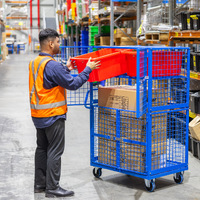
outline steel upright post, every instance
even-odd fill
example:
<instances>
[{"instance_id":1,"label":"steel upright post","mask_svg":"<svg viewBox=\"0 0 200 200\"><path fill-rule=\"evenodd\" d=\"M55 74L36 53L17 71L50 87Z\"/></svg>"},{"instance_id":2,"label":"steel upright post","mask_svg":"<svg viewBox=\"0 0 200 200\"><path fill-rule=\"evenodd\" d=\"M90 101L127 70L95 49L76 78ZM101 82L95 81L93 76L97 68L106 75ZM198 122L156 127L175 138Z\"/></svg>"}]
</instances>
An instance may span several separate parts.
<instances>
[{"instance_id":1,"label":"steel upright post","mask_svg":"<svg viewBox=\"0 0 200 200\"><path fill-rule=\"evenodd\" d=\"M114 46L114 2L111 0L110 3L111 10L110 17L110 46Z\"/></svg>"}]
</instances>

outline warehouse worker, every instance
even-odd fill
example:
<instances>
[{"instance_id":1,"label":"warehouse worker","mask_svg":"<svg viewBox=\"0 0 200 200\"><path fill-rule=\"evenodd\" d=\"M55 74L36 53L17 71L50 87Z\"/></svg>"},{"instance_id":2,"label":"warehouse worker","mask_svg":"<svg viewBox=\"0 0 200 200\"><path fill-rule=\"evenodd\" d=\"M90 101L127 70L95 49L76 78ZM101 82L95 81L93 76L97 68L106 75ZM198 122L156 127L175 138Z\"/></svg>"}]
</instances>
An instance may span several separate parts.
<instances>
[{"instance_id":1,"label":"warehouse worker","mask_svg":"<svg viewBox=\"0 0 200 200\"><path fill-rule=\"evenodd\" d=\"M37 132L37 146L35 154L35 168L34 191L36 193L45 191L45 197L62 197L74 195L74 192L66 190L60 187L59 183L61 171L61 155L63 154L65 143L65 124L67 109L66 92L65 88L69 90L75 90L79 88L87 81L92 70L99 68L99 62L91 62L89 58L87 65L83 71L76 77L70 76L70 70L72 67L70 60L67 61L67 67L54 60L52 56L59 53L59 35L55 30L49 29L44 29L39 34L39 39L41 48L41 52L29 65L29 90L30 98L31 116Z\"/></svg>"}]
</instances>

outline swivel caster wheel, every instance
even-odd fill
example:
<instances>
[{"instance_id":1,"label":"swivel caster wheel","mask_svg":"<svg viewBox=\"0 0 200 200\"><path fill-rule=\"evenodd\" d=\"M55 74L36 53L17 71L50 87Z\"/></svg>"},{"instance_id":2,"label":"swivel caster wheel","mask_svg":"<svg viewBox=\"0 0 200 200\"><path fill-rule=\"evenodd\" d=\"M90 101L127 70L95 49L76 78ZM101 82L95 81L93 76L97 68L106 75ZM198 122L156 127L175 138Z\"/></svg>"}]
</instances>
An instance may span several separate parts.
<instances>
[{"instance_id":1,"label":"swivel caster wheel","mask_svg":"<svg viewBox=\"0 0 200 200\"><path fill-rule=\"evenodd\" d=\"M173 177L175 182L178 184L181 184L182 183L184 179L183 172L179 172L173 175L175 176Z\"/></svg>"},{"instance_id":2,"label":"swivel caster wheel","mask_svg":"<svg viewBox=\"0 0 200 200\"><path fill-rule=\"evenodd\" d=\"M102 174L102 168L94 168L93 170L93 174L96 178L100 178L100 177Z\"/></svg>"},{"instance_id":3,"label":"swivel caster wheel","mask_svg":"<svg viewBox=\"0 0 200 200\"><path fill-rule=\"evenodd\" d=\"M147 191L151 192L155 192L154 191L156 187L155 183L155 179L150 180L146 180L145 178L145 186L147 190Z\"/></svg>"}]
</instances>

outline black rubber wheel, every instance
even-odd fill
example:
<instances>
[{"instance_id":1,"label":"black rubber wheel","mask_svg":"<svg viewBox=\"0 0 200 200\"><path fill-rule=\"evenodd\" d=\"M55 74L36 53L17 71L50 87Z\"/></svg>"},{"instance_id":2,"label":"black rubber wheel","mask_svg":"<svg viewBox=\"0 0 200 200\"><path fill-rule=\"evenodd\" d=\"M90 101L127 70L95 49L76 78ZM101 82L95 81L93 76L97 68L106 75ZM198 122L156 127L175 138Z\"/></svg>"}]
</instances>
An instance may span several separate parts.
<instances>
[{"instance_id":1,"label":"black rubber wheel","mask_svg":"<svg viewBox=\"0 0 200 200\"><path fill-rule=\"evenodd\" d=\"M147 190L147 191L151 192L155 192L154 191L156 187L155 183L152 179L150 182L150 187L148 187L145 183L145 186Z\"/></svg>"},{"instance_id":2,"label":"black rubber wheel","mask_svg":"<svg viewBox=\"0 0 200 200\"><path fill-rule=\"evenodd\" d=\"M176 178L174 175L174 180L177 184L181 184L183 182L184 178L183 174L180 172L176 174Z\"/></svg>"},{"instance_id":3,"label":"black rubber wheel","mask_svg":"<svg viewBox=\"0 0 200 200\"><path fill-rule=\"evenodd\" d=\"M93 175L97 178L101 178L100 177L102 174L102 168L98 168L96 172L95 168L94 167L93 171Z\"/></svg>"}]
</instances>

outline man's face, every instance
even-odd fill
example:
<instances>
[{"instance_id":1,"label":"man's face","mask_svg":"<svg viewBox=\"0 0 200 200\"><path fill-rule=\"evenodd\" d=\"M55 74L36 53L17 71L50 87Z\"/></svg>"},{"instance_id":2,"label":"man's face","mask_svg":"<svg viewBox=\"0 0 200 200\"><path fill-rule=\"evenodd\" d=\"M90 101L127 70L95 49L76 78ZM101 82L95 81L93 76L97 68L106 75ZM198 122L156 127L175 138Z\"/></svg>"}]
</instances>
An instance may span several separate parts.
<instances>
[{"instance_id":1,"label":"man's face","mask_svg":"<svg viewBox=\"0 0 200 200\"><path fill-rule=\"evenodd\" d=\"M59 48L60 46L60 41L58 37L56 37L53 42L53 52L54 54L58 54L60 50Z\"/></svg>"}]
</instances>

